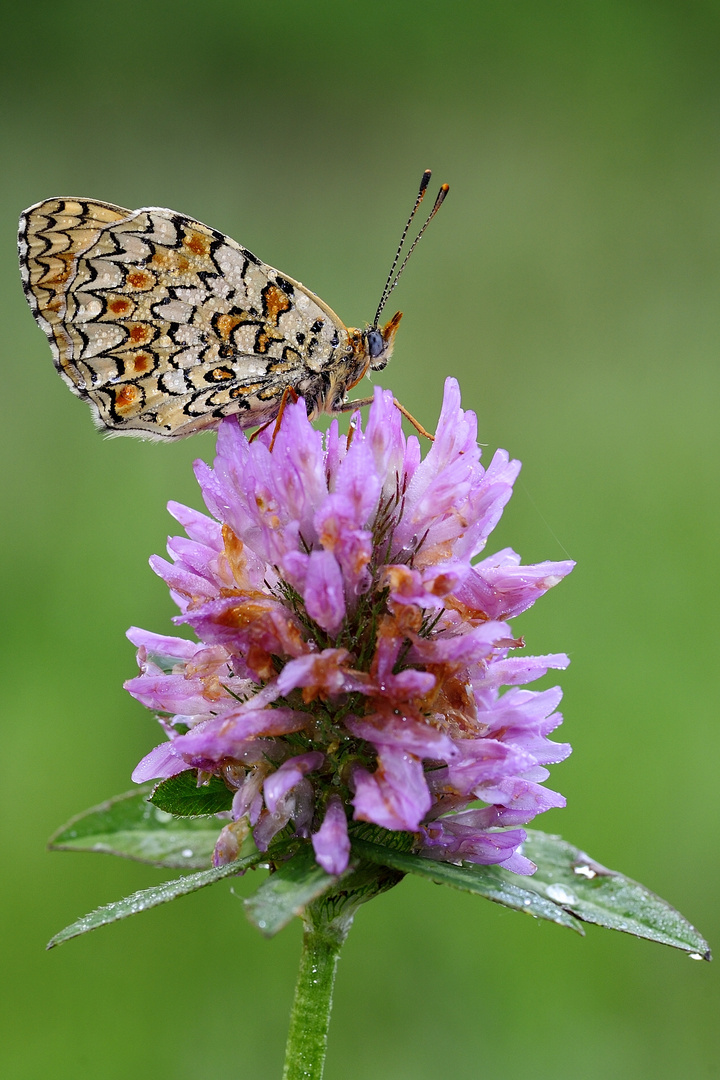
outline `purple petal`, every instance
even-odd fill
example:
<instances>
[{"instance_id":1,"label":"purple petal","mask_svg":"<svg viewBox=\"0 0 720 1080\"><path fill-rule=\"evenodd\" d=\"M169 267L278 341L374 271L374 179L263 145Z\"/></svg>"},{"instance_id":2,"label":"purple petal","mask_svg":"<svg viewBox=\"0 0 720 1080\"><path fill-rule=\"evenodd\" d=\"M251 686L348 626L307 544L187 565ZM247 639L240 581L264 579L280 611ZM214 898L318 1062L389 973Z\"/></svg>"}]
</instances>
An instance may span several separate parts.
<instances>
[{"instance_id":1,"label":"purple petal","mask_svg":"<svg viewBox=\"0 0 720 1080\"><path fill-rule=\"evenodd\" d=\"M338 563L331 552L323 550L315 550L310 553L304 591L304 599L307 612L323 629L331 633L337 631L341 626L346 614L342 576Z\"/></svg>"},{"instance_id":2,"label":"purple petal","mask_svg":"<svg viewBox=\"0 0 720 1080\"><path fill-rule=\"evenodd\" d=\"M458 751L452 740L444 733L429 724L419 722L406 716L378 714L376 716L363 719L348 717L344 724L352 734L359 738L365 739L377 748L395 747L421 758L436 760L450 760L458 757Z\"/></svg>"},{"instance_id":3,"label":"purple petal","mask_svg":"<svg viewBox=\"0 0 720 1080\"><path fill-rule=\"evenodd\" d=\"M248 773L233 797L232 810L232 815L235 821L247 816L252 825L256 824L262 810L263 801L261 791L263 784L264 772L261 768Z\"/></svg>"},{"instance_id":4,"label":"purple petal","mask_svg":"<svg viewBox=\"0 0 720 1080\"><path fill-rule=\"evenodd\" d=\"M222 585L228 585L233 582L227 570L227 566L223 562L224 577L220 569L220 561L217 552L204 545L185 537L169 537L166 545L168 553L173 560L176 570L185 570L210 582L215 593L222 577Z\"/></svg>"},{"instance_id":5,"label":"purple petal","mask_svg":"<svg viewBox=\"0 0 720 1080\"><path fill-rule=\"evenodd\" d=\"M433 858L453 861L460 859L484 865L500 864L517 873L532 874L537 867L522 855L518 855L517 850L527 837L523 829L508 829L500 831L476 831L472 827L454 822L451 816L438 819L423 830L423 854Z\"/></svg>"},{"instance_id":6,"label":"purple petal","mask_svg":"<svg viewBox=\"0 0 720 1080\"><path fill-rule=\"evenodd\" d=\"M337 418L333 418L326 434L325 443L325 467L329 490L334 490L337 472L347 452L347 436L340 435Z\"/></svg>"},{"instance_id":7,"label":"purple petal","mask_svg":"<svg viewBox=\"0 0 720 1080\"><path fill-rule=\"evenodd\" d=\"M365 692L384 697L401 707L401 703L408 703L414 698L423 696L431 692L437 681L435 676L429 672L407 669L394 674L394 670L403 642L400 637L381 635L378 640L371 670L372 685L366 688Z\"/></svg>"},{"instance_id":8,"label":"purple petal","mask_svg":"<svg viewBox=\"0 0 720 1080\"><path fill-rule=\"evenodd\" d=\"M171 742L163 742L147 754L136 767L132 774L131 779L136 783L142 783L148 780L168 778L188 770L190 767L174 750Z\"/></svg>"},{"instance_id":9,"label":"purple petal","mask_svg":"<svg viewBox=\"0 0 720 1080\"><path fill-rule=\"evenodd\" d=\"M175 618L177 623L190 625L198 636L206 641L222 645L235 657L242 657L250 663L254 649L266 654L298 656L306 652L308 648L302 637L301 625L289 609L276 600L264 597L233 596L209 601L190 613ZM257 672L261 677L268 678L267 674Z\"/></svg>"},{"instance_id":10,"label":"purple petal","mask_svg":"<svg viewBox=\"0 0 720 1080\"><path fill-rule=\"evenodd\" d=\"M392 830L416 831L420 822L430 808L431 799L420 760L398 748L384 747L375 773L371 774L359 768L354 772L355 794L352 800L356 819L369 821Z\"/></svg>"},{"instance_id":11,"label":"purple petal","mask_svg":"<svg viewBox=\"0 0 720 1080\"><path fill-rule=\"evenodd\" d=\"M219 523L206 515L174 501L170 501L167 505L168 511L180 524L190 538L213 549L219 553L223 549L222 528Z\"/></svg>"},{"instance_id":12,"label":"purple petal","mask_svg":"<svg viewBox=\"0 0 720 1080\"><path fill-rule=\"evenodd\" d=\"M273 773L265 781L263 791L265 804L271 813L275 813L280 800L290 790L309 772L318 769L325 759L325 755L318 751L312 751L305 754L296 756L287 760Z\"/></svg>"},{"instance_id":13,"label":"purple petal","mask_svg":"<svg viewBox=\"0 0 720 1080\"><path fill-rule=\"evenodd\" d=\"M305 779L301 779L279 802L275 812L263 811L258 822L253 828L253 837L259 850L266 850L274 836L292 819L295 825L297 835L308 837L314 806L314 792L311 784Z\"/></svg>"},{"instance_id":14,"label":"purple petal","mask_svg":"<svg viewBox=\"0 0 720 1080\"><path fill-rule=\"evenodd\" d=\"M474 808L456 813L435 815L432 821L439 821L446 835L465 835L468 831L477 832L482 832L499 827L525 825L534 816L531 812L500 806L491 805L480 808Z\"/></svg>"},{"instance_id":15,"label":"purple petal","mask_svg":"<svg viewBox=\"0 0 720 1080\"><path fill-rule=\"evenodd\" d=\"M286 826L291 818L291 807L283 802L281 810L273 814L266 810L262 812L259 820L253 829L253 839L259 851L266 851L274 836Z\"/></svg>"},{"instance_id":16,"label":"purple petal","mask_svg":"<svg viewBox=\"0 0 720 1080\"><path fill-rule=\"evenodd\" d=\"M531 811L533 816L552 808L563 808L567 803L563 796L534 782L516 777L504 777L479 783L475 789L477 797L488 803L499 804L523 811Z\"/></svg>"},{"instance_id":17,"label":"purple petal","mask_svg":"<svg viewBox=\"0 0 720 1080\"><path fill-rule=\"evenodd\" d=\"M165 581L172 591L184 598L188 598L195 602L204 599L210 599L216 596L217 589L213 582L167 561L159 556L150 556L149 563L154 572Z\"/></svg>"},{"instance_id":18,"label":"purple petal","mask_svg":"<svg viewBox=\"0 0 720 1080\"><path fill-rule=\"evenodd\" d=\"M488 667L486 675L482 678L482 685L497 687L530 683L545 675L549 669L564 669L570 664L569 658L564 654L549 654L544 656L534 657L515 657L496 660Z\"/></svg>"},{"instance_id":19,"label":"purple petal","mask_svg":"<svg viewBox=\"0 0 720 1080\"><path fill-rule=\"evenodd\" d=\"M176 637L159 635L136 627L130 627L125 634L131 643L138 647L144 647L148 654L175 660L190 660L200 650L204 648L203 644Z\"/></svg>"},{"instance_id":20,"label":"purple petal","mask_svg":"<svg viewBox=\"0 0 720 1080\"><path fill-rule=\"evenodd\" d=\"M367 526L376 510L385 474L377 472L373 449L365 438L353 439L345 459L341 462L334 481L333 493L325 502L337 507L336 511L347 527L358 529Z\"/></svg>"},{"instance_id":21,"label":"purple petal","mask_svg":"<svg viewBox=\"0 0 720 1080\"><path fill-rule=\"evenodd\" d=\"M329 874L338 875L344 872L348 865L350 850L350 842L348 834L346 814L341 799L336 794L329 798L323 823L318 831L311 836L317 863Z\"/></svg>"},{"instance_id":22,"label":"purple petal","mask_svg":"<svg viewBox=\"0 0 720 1080\"><path fill-rule=\"evenodd\" d=\"M188 678L182 674L146 673L126 681L123 686L141 703L152 710L174 714L201 715L217 711L218 705L217 695L209 697L205 683L201 678ZM228 695L227 702L232 701Z\"/></svg>"},{"instance_id":23,"label":"purple petal","mask_svg":"<svg viewBox=\"0 0 720 1080\"><path fill-rule=\"evenodd\" d=\"M506 777L527 770L534 765L533 757L517 748L489 738L460 739L454 744L459 752L459 759L448 763L447 778L453 790L460 794L467 795L486 789L481 785L487 785L489 791L493 784L502 782ZM477 795L488 803L503 802L506 800L488 797L484 794ZM445 779L439 771L432 775L433 783L441 784Z\"/></svg>"},{"instance_id":24,"label":"purple petal","mask_svg":"<svg viewBox=\"0 0 720 1080\"><path fill-rule=\"evenodd\" d=\"M174 742L175 750L187 758L220 761L225 757L236 758L244 747L245 742L259 736L277 736L300 730L309 722L308 714L285 708L273 708L254 710L248 707L244 711L236 710L217 718L203 722L186 734L177 737Z\"/></svg>"},{"instance_id":25,"label":"purple petal","mask_svg":"<svg viewBox=\"0 0 720 1080\"><path fill-rule=\"evenodd\" d=\"M314 538L313 519L317 508L327 496L327 484L324 459L322 433L313 428L308 418L305 402L301 400L286 407L284 421L276 437L272 456L278 492L281 497L283 506L291 519L299 522L301 533L309 544Z\"/></svg>"},{"instance_id":26,"label":"purple petal","mask_svg":"<svg viewBox=\"0 0 720 1080\"><path fill-rule=\"evenodd\" d=\"M315 697L320 693L324 696L330 696L362 689L364 685L355 675L347 670L347 664L350 655L346 649L327 649L317 653L311 653L288 662L278 677L277 682L278 695L286 696L294 689L301 687L310 692L309 697Z\"/></svg>"},{"instance_id":27,"label":"purple petal","mask_svg":"<svg viewBox=\"0 0 720 1080\"><path fill-rule=\"evenodd\" d=\"M434 636L430 639L415 639L411 656L427 663L447 663L470 664L493 659L494 650L509 648L516 643L512 636L510 628L506 622L489 621L478 626L473 626L459 634L443 636ZM497 661L493 661L493 668L497 666ZM521 662L528 663L524 658Z\"/></svg>"},{"instance_id":28,"label":"purple petal","mask_svg":"<svg viewBox=\"0 0 720 1080\"><path fill-rule=\"evenodd\" d=\"M374 391L374 399L369 411L368 421L364 438L372 452L375 464L375 473L383 482L383 490L385 494L392 494L396 488L398 481L404 474L405 462L405 441L402 431L402 420L400 412L394 405L392 393L376 387Z\"/></svg>"},{"instance_id":29,"label":"purple petal","mask_svg":"<svg viewBox=\"0 0 720 1080\"><path fill-rule=\"evenodd\" d=\"M469 607L483 612L492 619L503 619L513 617L530 607L539 596L558 583L571 571L575 563L569 560L562 562L545 562L529 566L519 566L520 558L508 548L497 555L484 560L473 567L470 574L454 594L463 603Z\"/></svg>"}]
</instances>

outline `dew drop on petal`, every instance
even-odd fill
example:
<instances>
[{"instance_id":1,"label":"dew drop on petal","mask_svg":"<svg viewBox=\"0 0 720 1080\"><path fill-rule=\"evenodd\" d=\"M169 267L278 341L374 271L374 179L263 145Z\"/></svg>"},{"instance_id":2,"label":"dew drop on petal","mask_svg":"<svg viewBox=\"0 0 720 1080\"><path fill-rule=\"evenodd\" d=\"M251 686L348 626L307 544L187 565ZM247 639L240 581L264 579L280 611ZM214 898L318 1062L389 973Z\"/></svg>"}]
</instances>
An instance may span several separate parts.
<instances>
[{"instance_id":1,"label":"dew drop on petal","mask_svg":"<svg viewBox=\"0 0 720 1080\"><path fill-rule=\"evenodd\" d=\"M692 952L688 954L689 958L693 960L703 960L704 958L702 955L696 952Z\"/></svg>"},{"instance_id":2,"label":"dew drop on petal","mask_svg":"<svg viewBox=\"0 0 720 1080\"><path fill-rule=\"evenodd\" d=\"M574 873L579 876L584 877L591 881L598 874L590 866L582 864L584 865L576 865L573 869Z\"/></svg>"}]
</instances>

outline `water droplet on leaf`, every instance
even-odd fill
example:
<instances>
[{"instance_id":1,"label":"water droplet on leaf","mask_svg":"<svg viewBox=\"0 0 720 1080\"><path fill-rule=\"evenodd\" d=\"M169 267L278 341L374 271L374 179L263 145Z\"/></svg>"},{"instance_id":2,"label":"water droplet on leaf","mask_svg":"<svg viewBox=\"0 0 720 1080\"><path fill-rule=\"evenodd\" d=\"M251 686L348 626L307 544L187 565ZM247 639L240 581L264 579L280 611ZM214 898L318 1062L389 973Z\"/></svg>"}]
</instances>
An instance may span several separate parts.
<instances>
[{"instance_id":1,"label":"water droplet on leaf","mask_svg":"<svg viewBox=\"0 0 720 1080\"><path fill-rule=\"evenodd\" d=\"M560 885L552 885L547 887L546 892L547 896L554 902L560 904L573 904L577 902L575 895L569 890Z\"/></svg>"}]
</instances>

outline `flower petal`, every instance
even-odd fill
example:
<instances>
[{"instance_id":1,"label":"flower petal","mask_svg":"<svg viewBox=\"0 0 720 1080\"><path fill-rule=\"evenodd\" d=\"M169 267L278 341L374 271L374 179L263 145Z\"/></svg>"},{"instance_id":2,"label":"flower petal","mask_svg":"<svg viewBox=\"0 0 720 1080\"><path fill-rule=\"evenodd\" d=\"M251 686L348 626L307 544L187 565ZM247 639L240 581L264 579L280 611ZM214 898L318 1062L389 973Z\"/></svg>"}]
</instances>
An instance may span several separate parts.
<instances>
[{"instance_id":1,"label":"flower petal","mask_svg":"<svg viewBox=\"0 0 720 1080\"><path fill-rule=\"evenodd\" d=\"M311 838L317 862L328 874L338 875L344 872L348 865L351 844L348 835L346 814L341 799L336 795L332 795L328 801L324 820L320 828Z\"/></svg>"},{"instance_id":2,"label":"flower petal","mask_svg":"<svg viewBox=\"0 0 720 1080\"><path fill-rule=\"evenodd\" d=\"M305 607L309 616L313 619L325 630L331 633L337 631L346 615L342 575L339 566L332 552L322 549L312 551L309 558L304 590Z\"/></svg>"},{"instance_id":3,"label":"flower petal","mask_svg":"<svg viewBox=\"0 0 720 1080\"><path fill-rule=\"evenodd\" d=\"M271 813L275 813L281 798L298 783L309 772L319 768L325 759L325 755L317 750L293 757L284 762L276 771L266 778L263 789L265 804Z\"/></svg>"},{"instance_id":4,"label":"flower petal","mask_svg":"<svg viewBox=\"0 0 720 1080\"><path fill-rule=\"evenodd\" d=\"M371 774L360 767L354 772L355 794L352 800L355 810L354 818L369 821L388 829L416 831L421 821L431 806L431 799L420 760L397 747L383 747L377 770Z\"/></svg>"}]
</instances>

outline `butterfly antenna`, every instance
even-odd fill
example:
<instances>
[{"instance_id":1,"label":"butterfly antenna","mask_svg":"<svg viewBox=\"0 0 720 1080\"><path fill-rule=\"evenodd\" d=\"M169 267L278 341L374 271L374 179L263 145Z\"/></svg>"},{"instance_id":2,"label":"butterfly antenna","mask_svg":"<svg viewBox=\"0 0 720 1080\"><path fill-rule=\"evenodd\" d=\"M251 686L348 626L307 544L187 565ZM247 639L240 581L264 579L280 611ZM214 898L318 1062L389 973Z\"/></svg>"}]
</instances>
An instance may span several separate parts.
<instances>
[{"instance_id":1,"label":"butterfly antenna","mask_svg":"<svg viewBox=\"0 0 720 1080\"><path fill-rule=\"evenodd\" d=\"M423 199L431 177L431 170L427 169L423 173L415 203L405 226L389 273L383 291L374 321L373 326L377 327L382 311L392 290L391 282L404 245L409 228Z\"/></svg>"},{"instance_id":2,"label":"butterfly antenna","mask_svg":"<svg viewBox=\"0 0 720 1080\"><path fill-rule=\"evenodd\" d=\"M429 224L437 213L445 198L449 190L449 186L446 182L441 187L436 198L433 208L427 219L409 249L401 265L390 286L386 290L383 303L384 306L392 292L395 288L406 265L417 245L424 234Z\"/></svg>"}]
</instances>

